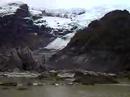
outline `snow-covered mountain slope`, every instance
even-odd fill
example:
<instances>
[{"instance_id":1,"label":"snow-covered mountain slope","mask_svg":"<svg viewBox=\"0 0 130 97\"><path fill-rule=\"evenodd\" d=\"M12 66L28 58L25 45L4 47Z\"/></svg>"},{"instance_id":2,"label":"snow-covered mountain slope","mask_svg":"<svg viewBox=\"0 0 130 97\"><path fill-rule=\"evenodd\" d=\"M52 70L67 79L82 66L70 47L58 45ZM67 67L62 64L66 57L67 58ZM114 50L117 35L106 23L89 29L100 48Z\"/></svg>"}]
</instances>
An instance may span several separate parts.
<instances>
[{"instance_id":1,"label":"snow-covered mountain slope","mask_svg":"<svg viewBox=\"0 0 130 97\"><path fill-rule=\"evenodd\" d=\"M49 26L49 27L57 29L56 28L58 29L59 27L59 29L64 27L65 29L66 26L70 26L68 24L72 22L70 19L63 18L57 17L55 17L45 16L35 21L35 24L40 26L45 24L43 23L46 22L45 25ZM42 23L42 21L43 21L43 22ZM67 29L68 29L68 28L67 27Z\"/></svg>"},{"instance_id":2,"label":"snow-covered mountain slope","mask_svg":"<svg viewBox=\"0 0 130 97\"><path fill-rule=\"evenodd\" d=\"M37 16L39 18L35 20L35 24L41 26L41 25L45 25L52 28L57 29L72 29L74 25L75 26L78 26L78 24L76 20L75 19L76 17L85 13L85 10L83 9L71 9L67 10L61 9L49 10L51 9L41 9L43 10L39 9L31 9L30 11L33 16Z\"/></svg>"},{"instance_id":3,"label":"snow-covered mountain slope","mask_svg":"<svg viewBox=\"0 0 130 97\"><path fill-rule=\"evenodd\" d=\"M72 8L70 9L40 9L43 13L45 15L50 16L48 15L56 17L68 18L72 18L78 15L84 14L86 11L85 9L81 8Z\"/></svg>"},{"instance_id":4,"label":"snow-covered mountain slope","mask_svg":"<svg viewBox=\"0 0 130 97\"><path fill-rule=\"evenodd\" d=\"M12 3L4 4L0 5L0 16L8 15L13 14L15 13L18 8L20 8L20 5L25 4L22 2L15 2L17 3Z\"/></svg>"},{"instance_id":5,"label":"snow-covered mountain slope","mask_svg":"<svg viewBox=\"0 0 130 97\"><path fill-rule=\"evenodd\" d=\"M111 11L119 9L117 10L126 10L130 11L130 6L115 5L105 5L103 6L96 6L91 8L85 9L87 11L83 14L79 15L76 17L76 21L78 22L80 26L84 27L88 25L91 21L98 19L99 19L105 15L107 13Z\"/></svg>"},{"instance_id":6,"label":"snow-covered mountain slope","mask_svg":"<svg viewBox=\"0 0 130 97\"><path fill-rule=\"evenodd\" d=\"M44 48L49 49L53 49L60 50L64 48L69 42L70 40L74 35L76 31L77 30L82 28L82 26L80 26L78 21L77 21L76 17L81 15L85 13L85 10L83 9L68 9L70 10L58 9L53 10L47 9L42 10L40 9L30 9L30 11L33 17L34 15L36 19L34 19L35 26L36 25L40 27L45 26L50 28L53 30L49 33L52 35L56 37L56 38Z\"/></svg>"},{"instance_id":7,"label":"snow-covered mountain slope","mask_svg":"<svg viewBox=\"0 0 130 97\"><path fill-rule=\"evenodd\" d=\"M130 10L130 8L127 6L126 8L122 6L105 6L103 7L95 7L91 9L84 9L85 11L84 13L76 15L70 19L72 20L70 21L68 21L68 24L63 23L63 25L63 26L66 25L68 26L69 23L74 23L74 24L78 25L79 29L81 29L85 27L92 21L96 19L99 19L103 16L110 11L118 9L124 10L125 9ZM46 48L51 49L62 49L68 44L71 39L70 37L69 37L65 39L61 37L56 38L52 43L51 41L50 45L49 43ZM62 24L62 23L58 23L58 20L59 22L61 21L65 21L67 23L67 20L69 19L59 20L57 19L57 23L60 24ZM56 26L54 26L54 25L51 27L59 27L62 25L58 26L58 25ZM55 20L54 22L49 22L54 24ZM72 32L72 36L73 38L73 34ZM67 34L70 35L71 37L71 34ZM65 27L68 28L70 27ZM55 24L56 25L56 23Z\"/></svg>"},{"instance_id":8,"label":"snow-covered mountain slope","mask_svg":"<svg viewBox=\"0 0 130 97\"><path fill-rule=\"evenodd\" d=\"M37 13L38 15L43 13L44 17L39 19L36 21L37 25L41 25L44 24L40 21L46 21L47 25L53 28L53 27L56 28L60 27L65 29L66 26L70 25L70 23L76 24L81 27L85 27L86 26L93 20L98 19L105 15L107 13L113 10L114 10L118 9L123 10L125 9L130 10L130 7L129 6L115 5L106 5L102 6L97 6L90 8L79 8L63 9L39 9L41 8L37 9L31 11L35 14Z\"/></svg>"},{"instance_id":9,"label":"snow-covered mountain slope","mask_svg":"<svg viewBox=\"0 0 130 97\"><path fill-rule=\"evenodd\" d=\"M110 6L100 6L89 8L80 8L62 9L51 9L33 8L29 7L30 17L26 17L26 19L29 19L33 21L35 23L33 24L39 27L39 28L43 28L44 31L44 27L45 27L49 28L43 32L52 36L54 40L50 43L44 48L49 49L63 49L68 43L74 35L76 31L77 30L81 29L85 27L93 20L98 19L104 15L108 12L117 9L125 9L129 10L130 9L129 6L113 5L115 6L111 5L112 6L108 5ZM13 14L17 11L16 10L20 8L19 6L23 4L22 2L15 2L17 3L12 3L1 5L0 6L0 16L9 15L9 14Z\"/></svg>"},{"instance_id":10,"label":"snow-covered mountain slope","mask_svg":"<svg viewBox=\"0 0 130 97\"><path fill-rule=\"evenodd\" d=\"M21 18L22 20L22 21L26 22L26 25L24 26L28 26L27 30L31 31L36 35L42 35L43 37L42 42L43 40L43 44L39 44L43 47L47 45L47 47L45 48L52 49L61 49L65 47L70 40L70 36L72 37L75 31L79 29L80 29L78 24L75 20L74 18L76 15L80 15L83 14L84 10L78 9L80 10L76 9L71 11L69 10L58 10L54 11L45 9L45 10L29 8L28 7L25 3L19 2L5 4L4 5L0 5L0 18L3 19L3 17L7 16L8 17L12 16L16 18L16 20ZM60 44L58 43L57 44L57 38L58 39L62 40L59 42L61 42ZM30 28L31 27L35 29L35 30L32 31ZM24 14L25 15L27 11L27 15L25 16L22 15ZM19 17L19 15L22 16L23 16L24 17ZM56 44L56 42L58 47L55 46ZM23 12L24 8L25 10L23 14ZM5 25L7 24L5 20ZM23 22L20 21L22 25ZM52 44L55 44L55 45L52 46ZM51 48L49 45L51 44ZM20 14L19 12L20 9ZM65 38L66 36L66 40ZM49 43L50 41L51 43ZM52 41L53 40L55 41Z\"/></svg>"}]
</instances>

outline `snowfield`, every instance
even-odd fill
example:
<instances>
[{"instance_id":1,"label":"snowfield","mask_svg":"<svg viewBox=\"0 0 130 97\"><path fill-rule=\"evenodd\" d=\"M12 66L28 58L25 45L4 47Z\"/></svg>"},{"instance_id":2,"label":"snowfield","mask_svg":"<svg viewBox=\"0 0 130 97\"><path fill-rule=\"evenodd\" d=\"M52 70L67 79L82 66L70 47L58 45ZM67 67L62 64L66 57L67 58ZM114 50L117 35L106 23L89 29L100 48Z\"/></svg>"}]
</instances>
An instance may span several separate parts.
<instances>
[{"instance_id":1,"label":"snowfield","mask_svg":"<svg viewBox=\"0 0 130 97\"><path fill-rule=\"evenodd\" d=\"M4 4L0 5L0 16L7 15L14 14L19 7L21 5L25 3L21 2L15 2L17 3L12 3Z\"/></svg>"},{"instance_id":2,"label":"snowfield","mask_svg":"<svg viewBox=\"0 0 130 97\"><path fill-rule=\"evenodd\" d=\"M47 49L56 50L60 50L67 46L68 42L69 43L71 39L75 34L75 31L74 33L70 33L60 38L59 37L57 38L46 46L45 48Z\"/></svg>"},{"instance_id":3,"label":"snowfield","mask_svg":"<svg viewBox=\"0 0 130 97\"><path fill-rule=\"evenodd\" d=\"M43 23L41 22L42 23L38 23L36 22L45 21L46 21L47 25L48 26L52 28L65 28L70 25L67 25L72 22L70 19L57 17L44 16L44 17L35 21L36 25L40 25L38 26L44 25L44 22Z\"/></svg>"},{"instance_id":4,"label":"snowfield","mask_svg":"<svg viewBox=\"0 0 130 97\"><path fill-rule=\"evenodd\" d=\"M30 13L34 16L38 15L42 15L42 12L40 10L30 9Z\"/></svg>"}]
</instances>

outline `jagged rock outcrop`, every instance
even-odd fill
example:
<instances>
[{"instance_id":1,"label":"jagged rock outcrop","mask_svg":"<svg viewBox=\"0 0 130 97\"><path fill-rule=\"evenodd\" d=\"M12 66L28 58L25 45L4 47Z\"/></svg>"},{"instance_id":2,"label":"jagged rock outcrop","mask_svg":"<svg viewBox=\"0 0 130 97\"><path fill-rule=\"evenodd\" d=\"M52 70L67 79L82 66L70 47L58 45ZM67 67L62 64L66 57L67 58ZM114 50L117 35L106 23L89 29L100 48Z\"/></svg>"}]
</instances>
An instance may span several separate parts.
<instances>
[{"instance_id":1,"label":"jagged rock outcrop","mask_svg":"<svg viewBox=\"0 0 130 97\"><path fill-rule=\"evenodd\" d=\"M120 11L122 10L116 10L106 14L105 16L98 20L92 21L88 26L88 27L83 30L78 31L76 35L73 37L71 41L66 48L61 51L55 55L50 59L50 63L49 63L53 68L58 69L74 69L78 68L95 71L106 72L115 72L130 71L130 13L126 10Z\"/></svg>"},{"instance_id":2,"label":"jagged rock outcrop","mask_svg":"<svg viewBox=\"0 0 130 97\"><path fill-rule=\"evenodd\" d=\"M24 65L22 57L23 58L24 57L22 53L22 56L20 50L21 52L20 48L19 50L14 49L16 48L11 48L9 49L1 49L1 53L0 58L1 56L0 61L0 65L1 63L0 67L0 71L9 71L17 68L20 69L24 69L24 66L22 65ZM28 51L28 54L26 53L27 56L29 53ZM29 60L29 57L28 58Z\"/></svg>"},{"instance_id":3,"label":"jagged rock outcrop","mask_svg":"<svg viewBox=\"0 0 130 97\"><path fill-rule=\"evenodd\" d=\"M22 70L26 70L30 71L34 70L39 71L44 70L44 67L42 63L44 63L44 59L42 60L41 61L42 56L35 55L31 49L33 49L37 48L40 43L41 36L39 34L40 28L34 24L32 18L31 20L31 15L29 11L28 5L23 3L11 3L3 7L2 8L0 12L0 71L12 71L16 69ZM8 7L10 8L9 13L8 11Z\"/></svg>"},{"instance_id":4,"label":"jagged rock outcrop","mask_svg":"<svg viewBox=\"0 0 130 97\"><path fill-rule=\"evenodd\" d=\"M26 47L21 47L23 48L8 48L10 49L4 48L0 49L0 71L13 71L17 70L22 71L39 71L37 72L43 71L45 70L44 63L44 57L40 56L34 54L30 48Z\"/></svg>"}]
</instances>

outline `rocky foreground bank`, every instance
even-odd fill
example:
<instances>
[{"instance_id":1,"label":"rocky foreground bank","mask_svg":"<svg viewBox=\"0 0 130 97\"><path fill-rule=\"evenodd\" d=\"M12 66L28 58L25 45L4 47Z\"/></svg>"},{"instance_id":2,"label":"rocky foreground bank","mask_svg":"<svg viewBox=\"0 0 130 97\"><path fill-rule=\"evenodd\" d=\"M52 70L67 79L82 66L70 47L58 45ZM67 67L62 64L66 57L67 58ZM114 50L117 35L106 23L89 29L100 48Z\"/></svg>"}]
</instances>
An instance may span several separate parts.
<instances>
[{"instance_id":1,"label":"rocky foreground bank","mask_svg":"<svg viewBox=\"0 0 130 97\"><path fill-rule=\"evenodd\" d=\"M39 86L39 85L41 86L45 84L45 82L49 84L55 85L64 84L68 85L81 84L88 85L101 84L105 84L118 83L117 78L116 80L117 76L114 74L109 74L97 72L96 74L96 72L88 71L78 71L80 70L72 71L58 71L52 70L50 71L41 73L37 73L23 72L25 73L19 72L14 72L10 73L8 72L0 73L0 77L1 81L0 82L0 86L19 86L19 84L22 84L26 86L36 86L34 85ZM5 78L6 78L6 80L1 80ZM23 80L24 78L24 82Z\"/></svg>"}]
</instances>

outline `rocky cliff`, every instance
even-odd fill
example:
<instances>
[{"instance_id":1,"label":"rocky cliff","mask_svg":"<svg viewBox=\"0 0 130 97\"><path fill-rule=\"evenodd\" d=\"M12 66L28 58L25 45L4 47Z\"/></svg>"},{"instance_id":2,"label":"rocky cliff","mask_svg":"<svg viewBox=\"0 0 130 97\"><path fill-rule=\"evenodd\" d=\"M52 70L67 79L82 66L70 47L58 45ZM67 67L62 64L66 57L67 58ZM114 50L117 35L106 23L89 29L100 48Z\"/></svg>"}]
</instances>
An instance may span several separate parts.
<instances>
[{"instance_id":1,"label":"rocky cliff","mask_svg":"<svg viewBox=\"0 0 130 97\"><path fill-rule=\"evenodd\" d=\"M23 46L27 45L27 42L31 41L28 39L32 37L36 37L35 34L36 33L38 33L38 30L36 26L34 24L33 26L33 21L27 17L30 17L30 12L29 14L28 6L26 4L22 4L12 3L8 5L8 6L10 9L10 11L8 12L6 11L7 9L7 5L4 9L3 7L0 12L1 12L0 19L0 46L5 46L5 45L9 46L9 45L13 47L14 45L14 47ZM13 8L17 7L16 8L16 9Z\"/></svg>"},{"instance_id":2,"label":"rocky cliff","mask_svg":"<svg viewBox=\"0 0 130 97\"><path fill-rule=\"evenodd\" d=\"M71 20L71 19L66 18L57 16L53 16L54 14L55 13L49 12L52 13L51 16L46 14L41 10L31 9L27 4L21 2L17 2L13 3L9 3L4 5L0 5L0 71L12 71L16 69L22 70L35 71L42 71L45 69L44 66L45 62L44 47L46 47L46 49L55 49L55 42L56 44L58 39L62 40L65 44L65 45L63 44L60 45L56 48L62 48L68 43L68 40L66 44L66 42L68 35L67 34L72 33L76 30L78 25L74 24ZM56 39L56 43L55 41L54 42L52 41ZM67 35L65 37L64 39L64 35ZM50 45L48 43L52 42ZM67 39L70 40L70 39L71 38Z\"/></svg>"},{"instance_id":3,"label":"rocky cliff","mask_svg":"<svg viewBox=\"0 0 130 97\"><path fill-rule=\"evenodd\" d=\"M38 26L34 25L33 21L31 18L31 14L30 14L28 5L23 3L10 3L6 5L1 7L0 10L0 71L12 71L16 69L23 70L40 70L41 66L42 65L40 60L38 59L39 60L38 62L36 58L35 60L35 55L33 54L32 49L36 49L40 42L39 40L41 37L37 34L39 34L39 30Z\"/></svg>"},{"instance_id":4,"label":"rocky cliff","mask_svg":"<svg viewBox=\"0 0 130 97\"><path fill-rule=\"evenodd\" d=\"M130 13L126 10L116 10L108 13L100 19L98 20L92 21L85 29L81 30L80 29L72 39L65 49L56 54L50 59L50 63L48 64L52 65L50 66L56 69L82 69L95 71L106 72L115 72L126 71L130 71L130 24Z\"/></svg>"}]
</instances>

